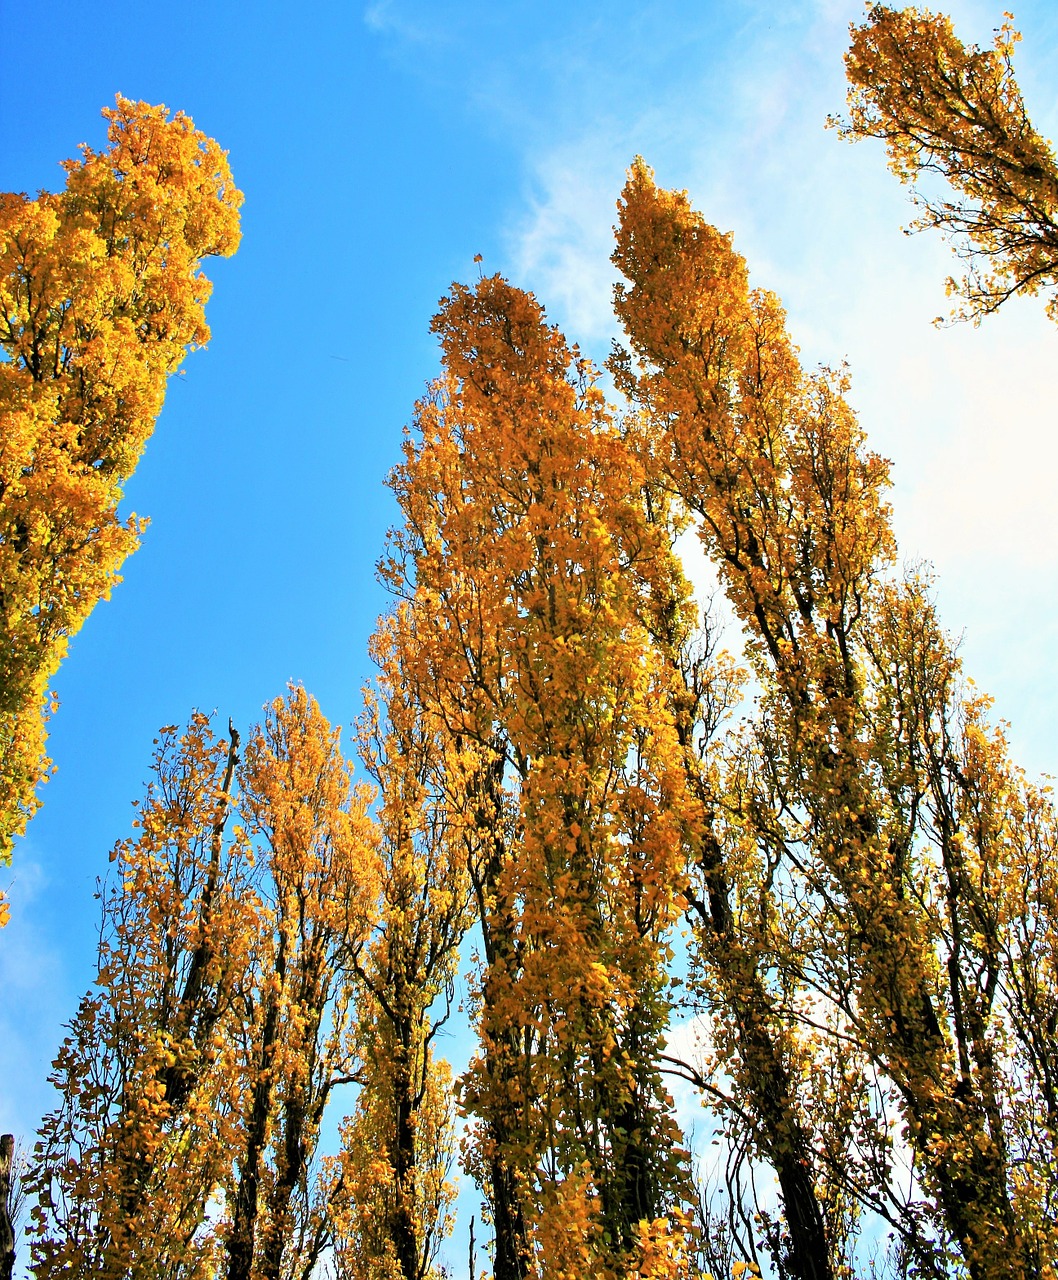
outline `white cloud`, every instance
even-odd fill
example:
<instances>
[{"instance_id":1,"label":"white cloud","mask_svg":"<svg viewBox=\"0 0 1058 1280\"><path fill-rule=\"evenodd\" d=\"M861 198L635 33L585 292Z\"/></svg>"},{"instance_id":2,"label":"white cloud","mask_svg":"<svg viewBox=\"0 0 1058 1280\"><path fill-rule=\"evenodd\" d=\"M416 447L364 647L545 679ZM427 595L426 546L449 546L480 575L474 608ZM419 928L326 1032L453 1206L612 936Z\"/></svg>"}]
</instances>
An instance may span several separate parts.
<instances>
[{"instance_id":1,"label":"white cloud","mask_svg":"<svg viewBox=\"0 0 1058 1280\"><path fill-rule=\"evenodd\" d=\"M558 319L570 338L604 353L611 337L617 334L611 302L613 286L619 276L610 263L616 194L614 166L595 164L574 147L552 156L535 176L538 193L532 197L530 212L516 227L509 241L515 279L531 284L553 319Z\"/></svg>"},{"instance_id":2,"label":"white cloud","mask_svg":"<svg viewBox=\"0 0 1058 1280\"><path fill-rule=\"evenodd\" d=\"M410 16L405 6L398 6L397 0L373 0L365 8L363 14L363 22L373 33L413 45L420 45L436 38L437 32L427 23Z\"/></svg>"},{"instance_id":3,"label":"white cloud","mask_svg":"<svg viewBox=\"0 0 1058 1280\"><path fill-rule=\"evenodd\" d=\"M375 0L364 9L364 22L371 30L380 31L387 29L392 9L392 0Z\"/></svg>"}]
</instances>

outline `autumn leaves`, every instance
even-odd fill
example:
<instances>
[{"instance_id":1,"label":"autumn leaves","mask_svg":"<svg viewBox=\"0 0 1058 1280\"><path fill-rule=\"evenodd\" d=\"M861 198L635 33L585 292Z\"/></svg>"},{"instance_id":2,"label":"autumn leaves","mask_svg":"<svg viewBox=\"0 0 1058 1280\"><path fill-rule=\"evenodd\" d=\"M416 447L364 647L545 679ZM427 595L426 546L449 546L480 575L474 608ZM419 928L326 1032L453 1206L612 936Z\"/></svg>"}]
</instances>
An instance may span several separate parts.
<instances>
[{"instance_id":1,"label":"autumn leaves","mask_svg":"<svg viewBox=\"0 0 1058 1280\"><path fill-rule=\"evenodd\" d=\"M971 777L959 725L975 722L985 709L962 693L954 651L935 619L925 583L893 580L885 464L868 451L836 377L801 373L773 296L748 292L743 263L681 196L658 191L641 164L623 194L617 260L630 284L617 289L617 304L634 356L614 365L621 386L653 422L652 456L662 484L697 518L699 533L749 638L747 652L762 690L757 710L741 737L721 748L714 777L697 787L713 825L696 858L701 888L689 901L703 934L691 986L729 1026L728 1056L716 1062L735 1075L735 1105L754 1123L756 1148L774 1167L784 1200L788 1264L795 1275L830 1275L854 1264L849 1226L833 1213L877 1209L877 1192L893 1195L890 1132L899 1116L938 1235L924 1245L911 1203L890 1218L906 1250L943 1274L942 1239L955 1242L971 1276L1036 1275L1054 1247L1034 1208L1027 1219L1009 1116L1020 1109L1023 1088L1043 1100L1047 1071L1018 1075L1019 1001L1000 953L1012 940L998 924L999 901L1014 872L1009 847L969 816L983 803L991 814L1009 771L1001 739L983 723L991 764ZM874 1104L853 1090L873 1076L895 1092ZM852 1126L859 1136L834 1158L835 1126ZM1053 810L1038 853L1053 860ZM829 1076L836 1089L828 1098L817 1085Z\"/></svg>"},{"instance_id":2,"label":"autumn leaves","mask_svg":"<svg viewBox=\"0 0 1058 1280\"><path fill-rule=\"evenodd\" d=\"M1052 797L1018 771L934 612L927 579L897 574L885 461L869 450L840 373L803 370L776 296L756 288L731 242L636 160L618 203L616 310L625 339L608 364L617 398L531 295L496 275L453 287L433 322L443 356L390 481L402 515L379 568L395 601L371 640L376 673L355 738L368 783L353 784L335 732L300 687L275 702L246 742L217 738L205 716L162 733L134 839L119 844L104 901L98 973L54 1065L60 1103L44 1121L33 1173L36 1274L305 1279L324 1264L344 1280L440 1280L439 1247L452 1223L455 1111L467 1121L457 1157L487 1204L494 1280L734 1276L764 1267L803 1280L864 1274L866 1251L884 1231L895 1275L1052 1278L1056 1223L1058 846ZM64 196L8 202L4 466L4 770L8 837L24 824L43 765L39 707L62 648L136 540L115 508L182 351L204 340L202 256L234 249L238 200L221 153L182 117L119 101L108 154L71 165ZM884 136L901 176L940 165L978 204L927 208L998 263L965 287L978 316L1013 289L1048 283L1051 157L1020 115L1005 33L995 54L963 49L942 19L877 6L853 37L851 133ZM686 528L697 533L743 632L745 669L717 648L676 551ZM668 1088L672 1075L697 1083L726 1154L723 1196L702 1193ZM459 1081L434 1054L462 965L476 1047ZM323 1115L347 1089L338 1152L316 1158ZM668 1037L677 1016L703 1027L701 1054L680 1056ZM1036 247L1015 251L995 226L1010 217ZM1000 138L984 163L980 133Z\"/></svg>"},{"instance_id":3,"label":"autumn leaves","mask_svg":"<svg viewBox=\"0 0 1058 1280\"><path fill-rule=\"evenodd\" d=\"M218 741L205 717L196 714L184 732L166 729L158 743L153 780L139 811L137 839L119 844L105 897L97 982L73 1020L52 1077L63 1101L44 1121L30 1179L38 1200L33 1227L34 1266L39 1275L146 1275L309 1276L324 1251L344 1276L377 1276L398 1258L404 1274L426 1276L453 1191L447 1179L452 1143L447 1074L432 1062L430 1008L452 980L454 922L465 917L465 874L443 895L454 860L439 868L427 835L416 856L407 803L416 806L415 775L383 756L377 739L363 743L378 777L399 777L377 822L368 815L369 789L351 784L337 737L303 689L275 702L238 759L238 735ZM344 1127L340 1155L315 1159L321 1124L333 1090L356 1083L361 1087L358 1106ZM434 895L425 921L424 884Z\"/></svg>"},{"instance_id":4,"label":"autumn leaves","mask_svg":"<svg viewBox=\"0 0 1058 1280\"><path fill-rule=\"evenodd\" d=\"M948 292L955 297L954 317L978 322L1015 294L1051 293L1047 313L1058 319L1054 290L1058 280L1058 169L1051 144L1034 129L1014 76L1012 58L1020 35L1014 30L1012 14L1006 13L990 50L963 44L947 17L913 9L896 10L876 4L863 25L854 29L846 66L850 86L848 119L831 121L847 139L878 138L885 142L891 170L910 186L919 214L911 229L938 228L948 236L967 269L963 279L948 279ZM945 179L946 190L937 195L927 179L933 173Z\"/></svg>"},{"instance_id":5,"label":"autumn leaves","mask_svg":"<svg viewBox=\"0 0 1058 1280\"><path fill-rule=\"evenodd\" d=\"M116 515L122 488L138 462L162 405L166 381L190 350L209 339L203 311L211 286L199 268L204 257L233 254L238 244L241 195L234 185L225 153L184 115L121 98L107 111L109 148L66 162L67 188L58 194L0 196L0 399L3 427L0 452L0 859L4 860L38 804L35 792L47 774L44 722L51 708L48 687L71 637L116 582L121 564L137 545L144 522Z\"/></svg>"},{"instance_id":6,"label":"autumn leaves","mask_svg":"<svg viewBox=\"0 0 1058 1280\"><path fill-rule=\"evenodd\" d=\"M679 821L670 802L677 775L675 735L658 708L666 682L642 614L654 578L682 581L660 526L652 526L642 502L644 477L597 385L596 372L547 322L536 299L492 276L472 290L457 285L436 319L446 372L417 412L417 432L393 481L406 518L384 572L407 601L412 644L400 675L436 727L443 749L439 777L451 807L471 820L465 835L485 962L475 980L480 1047L463 1082L465 1104L475 1121L470 1152L485 1184L496 1232L495 1274L519 1277L547 1265L555 1274L606 1273L634 1248L640 1223L662 1217L682 1177L678 1136L657 1062L668 1016L667 939L676 913L681 861Z\"/></svg>"}]
</instances>

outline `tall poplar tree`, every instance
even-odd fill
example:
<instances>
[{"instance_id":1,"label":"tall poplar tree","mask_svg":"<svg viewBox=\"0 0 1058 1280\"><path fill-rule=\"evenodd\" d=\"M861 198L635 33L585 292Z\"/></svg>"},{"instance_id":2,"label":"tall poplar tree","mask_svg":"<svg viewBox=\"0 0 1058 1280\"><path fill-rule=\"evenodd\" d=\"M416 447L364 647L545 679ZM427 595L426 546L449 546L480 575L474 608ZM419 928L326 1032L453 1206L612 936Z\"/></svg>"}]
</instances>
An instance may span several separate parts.
<instances>
[{"instance_id":1,"label":"tall poplar tree","mask_svg":"<svg viewBox=\"0 0 1058 1280\"><path fill-rule=\"evenodd\" d=\"M34 1272L39 1276L197 1276L219 1261L219 1242L205 1219L205 1206L229 1167L234 1140L231 1041L234 992L246 969L254 916L249 906L250 847L242 834L225 834L233 805L238 738L216 739L205 716L195 714L183 734L166 727L157 739L153 779L138 810L136 838L119 842L112 855L114 873L104 892L97 980L77 1011L53 1068L60 1104L44 1118L27 1183L37 1199L31 1234Z\"/></svg>"},{"instance_id":2,"label":"tall poplar tree","mask_svg":"<svg viewBox=\"0 0 1058 1280\"><path fill-rule=\"evenodd\" d=\"M311 696L298 685L272 703L261 726L250 736L241 773L240 812L257 850L255 918L245 979L236 989L232 1037L239 1088L228 1218L224 1231L227 1280L277 1280L291 1272L308 1277L312 1261L293 1257L292 1243L302 1237L298 1215L312 1205L305 1195L325 1109L336 1087L355 1081L357 1065L352 1037L357 1012L352 972L373 924L379 885L379 868L366 788L352 785L338 737Z\"/></svg>"},{"instance_id":3,"label":"tall poplar tree","mask_svg":"<svg viewBox=\"0 0 1058 1280\"><path fill-rule=\"evenodd\" d=\"M353 787L334 732L304 689L296 687L269 707L264 723L250 734L244 763L236 765L237 735L217 741L206 717L196 713L185 732L163 729L155 759L155 777L139 810L137 838L117 845L115 880L105 894L97 982L81 1003L54 1066L60 1104L43 1122L28 1184L38 1200L32 1232L34 1274L141 1280L160 1275L182 1280L208 1276L307 1278L335 1235L329 1181L314 1182L313 1164L324 1110L337 1086L359 1079L353 970L375 919L379 866L365 788ZM225 830L235 810L242 821Z\"/></svg>"},{"instance_id":4,"label":"tall poplar tree","mask_svg":"<svg viewBox=\"0 0 1058 1280\"><path fill-rule=\"evenodd\" d=\"M450 1067L435 1058L436 1037L451 1015L460 945L471 921L467 847L469 832L466 814L450 809L440 786L445 735L413 696L405 668L415 660L411 610L403 605L380 623L371 645L379 669L378 690L369 691L360 729L360 754L379 791L376 812L382 868L378 923L370 946L357 964L362 1084L354 1114L344 1127L335 1253L337 1273L352 1280L429 1280L438 1276L437 1255L441 1241L451 1232L455 1189L450 1177L455 1154L454 1107Z\"/></svg>"},{"instance_id":5,"label":"tall poplar tree","mask_svg":"<svg viewBox=\"0 0 1058 1280\"><path fill-rule=\"evenodd\" d=\"M980 718L973 704L927 692L944 686L951 661L937 641L925 668L921 637L936 629L920 600L886 630L874 614L890 596L894 546L885 497L886 463L870 452L844 396L844 375L801 370L775 296L748 287L745 263L678 193L660 191L643 162L636 162L622 197L616 261L629 283L617 290L617 306L634 358L617 364L618 374L654 425L660 480L687 505L747 638L747 650L761 688L755 750L746 760L744 796L729 798L729 809L772 868L771 884L794 891L774 921L776 963L783 963L783 934L834 978L823 1042L849 1042L890 1082L945 1245L956 1249L974 1280L1040 1275L1049 1239L1038 1182L1025 1179L1012 1152L1011 1108L1015 1106L1000 1051L1016 1013L1000 954L1039 914L1035 902L1000 907L1025 855L970 814L980 805L996 819L1014 801L992 802L1004 769L998 755L974 802L969 773L955 764L956 726ZM1040 860L1050 858L1048 805L1035 824ZM1038 1107L1045 1096L1039 1072L1021 1080ZM954 744L951 764L940 764L939 742ZM970 732L964 751L982 739L981 729ZM801 916L799 940L787 928Z\"/></svg>"},{"instance_id":6,"label":"tall poplar tree","mask_svg":"<svg viewBox=\"0 0 1058 1280\"><path fill-rule=\"evenodd\" d=\"M454 802L473 815L477 831L470 867L485 951L477 998L480 1050L462 1084L464 1106L476 1117L475 1158L488 1194L495 1232L495 1274L504 1280L529 1274L606 1273L639 1248L640 1223L659 1219L680 1200L682 1152L657 1062L667 1020L667 935L674 917L683 846L669 794L681 785L675 736L656 706L665 680L640 617L652 573L669 572L668 545L644 517L637 461L617 430L590 366L546 321L535 298L492 276L471 289L456 285L435 321L446 371L416 414L416 436L393 480L405 517L385 570L392 587L411 601L417 645L404 671L424 706L448 734L447 780Z\"/></svg>"},{"instance_id":7,"label":"tall poplar tree","mask_svg":"<svg viewBox=\"0 0 1058 1280\"><path fill-rule=\"evenodd\" d=\"M166 382L189 351L208 341L203 309L212 287L199 268L204 257L233 254L238 244L241 193L235 188L225 153L183 114L118 97L116 108L105 110L109 147L66 162L66 189L56 194L0 194L0 566L0 860L8 860L12 843L36 808L35 788L47 775L44 722L53 705L47 688L74 634L118 580L118 570L146 526L138 517L118 518L122 487L138 463L162 405Z\"/></svg>"}]
</instances>

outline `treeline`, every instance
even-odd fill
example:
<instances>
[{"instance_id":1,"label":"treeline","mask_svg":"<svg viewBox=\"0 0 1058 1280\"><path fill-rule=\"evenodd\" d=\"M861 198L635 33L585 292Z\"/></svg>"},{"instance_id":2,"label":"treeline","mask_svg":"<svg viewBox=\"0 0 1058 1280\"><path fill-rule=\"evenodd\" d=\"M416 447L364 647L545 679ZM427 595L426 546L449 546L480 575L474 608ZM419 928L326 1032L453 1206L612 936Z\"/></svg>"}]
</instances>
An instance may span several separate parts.
<instances>
[{"instance_id":1,"label":"treeline","mask_svg":"<svg viewBox=\"0 0 1058 1280\"><path fill-rule=\"evenodd\" d=\"M754 287L733 244L636 160L618 204L616 310L625 338L607 365L620 403L532 297L497 275L453 287L434 320L443 369L419 404L391 483L402 513L380 568L394 601L371 642L377 674L354 734L367 782L354 785L335 733L305 691L293 687L246 736L217 737L207 717L162 732L134 837L117 845L103 907L98 973L54 1065L60 1103L44 1120L30 1173L34 1275L305 1277L327 1270L340 1280L441 1280L440 1246L452 1224L455 1109L468 1119L459 1160L486 1202L493 1280L725 1277L769 1269L779 1277L1053 1277L1058 1247L1058 846L1052 794L1023 776L935 613L927 575L898 572L885 461L869 450L840 373L802 369L777 297ZM884 136L902 176L939 167L956 187L942 225L969 234L965 306L981 315L1009 293L1055 284L1047 227L1058 205L1058 170L1020 106L1005 28L994 52L962 47L945 19L877 6L853 36L851 135ZM698 534L746 641L738 663L718 648L676 551L688 527ZM674 1075L696 1084L726 1152L723 1190L702 1188L666 1084ZM477 1048L458 1082L432 1054L463 963ZM336 1155L317 1155L322 1118L341 1087L354 1099ZM697 1019L699 1053L682 1059L668 1043L674 1017ZM687 932L685 973L673 976L680 930Z\"/></svg>"}]
</instances>

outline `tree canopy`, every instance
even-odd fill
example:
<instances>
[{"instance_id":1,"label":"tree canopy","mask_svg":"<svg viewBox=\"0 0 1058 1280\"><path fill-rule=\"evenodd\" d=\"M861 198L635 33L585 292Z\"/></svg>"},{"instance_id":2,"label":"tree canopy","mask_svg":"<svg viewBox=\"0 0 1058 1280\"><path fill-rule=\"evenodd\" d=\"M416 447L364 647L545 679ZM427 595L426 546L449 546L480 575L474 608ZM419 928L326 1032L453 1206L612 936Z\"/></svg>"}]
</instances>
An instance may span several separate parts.
<instances>
[{"instance_id":1,"label":"tree canopy","mask_svg":"<svg viewBox=\"0 0 1058 1280\"><path fill-rule=\"evenodd\" d=\"M8 861L12 845L38 804L36 789L48 774L44 722L55 704L48 687L72 637L117 581L122 562L136 547L146 521L117 515L123 486L136 467L161 409L167 378L177 370L188 352L209 340L203 311L211 288L199 265L208 256L233 254L238 246L241 193L235 188L225 153L183 114L118 97L116 107L105 110L109 147L66 162L67 188L58 194L0 195L0 415L0 635L0 860Z\"/></svg>"},{"instance_id":2,"label":"tree canopy","mask_svg":"<svg viewBox=\"0 0 1058 1280\"><path fill-rule=\"evenodd\" d=\"M377 569L390 599L369 643L375 670L353 729L355 767L313 696L294 683L244 732L199 710L157 733L151 779L102 886L95 978L70 1021L50 1077L57 1093L26 1171L33 1275L188 1280L444 1280L459 1166L480 1192L492 1280L727 1280L754 1274L801 1280L1055 1280L1058 1236L1058 819L1050 786L1026 776L939 616L929 569L900 566L888 462L868 446L845 367L806 367L779 297L755 283L735 243L635 157L616 205L614 314L622 332L603 370L551 322L538 297L497 273L451 286L432 320L441 368L417 403L390 483L398 515ZM5 309L11 356L1 367L1 585L11 636L3 687L6 840L25 826L43 773L45 690L71 634L110 586L141 529L117 505L157 416L167 375L204 339L202 257L235 251L239 200L223 153L182 115L118 99L107 152L70 162L63 196L7 197ZM900 177L940 171L970 203L924 203L925 222L967 237L973 268L960 294L971 317L1045 284L1052 156L1028 123L1010 71L1011 28L989 54L961 45L946 18L876 5L851 36L849 137L882 137ZM730 650L685 561L696 538L738 632ZM673 1096L677 1083L693 1087L721 1180L711 1184ZM464 1014L474 1045L461 1072L440 1058L441 1031Z\"/></svg>"}]
</instances>

